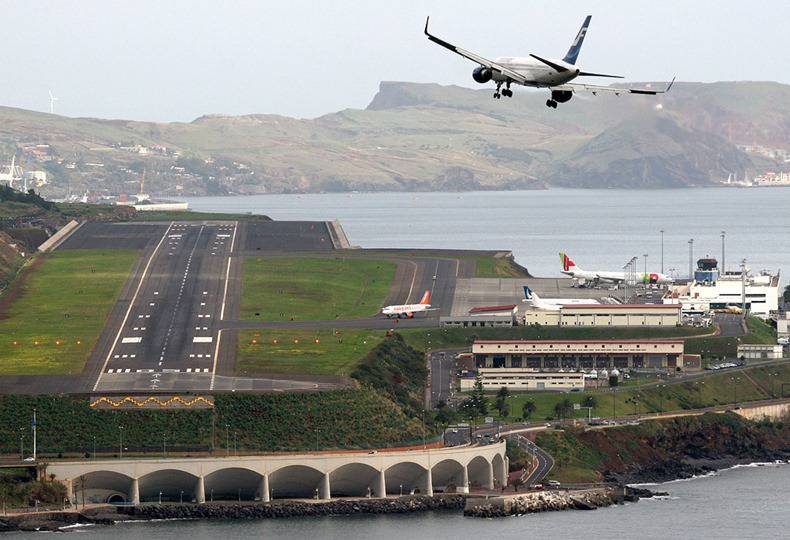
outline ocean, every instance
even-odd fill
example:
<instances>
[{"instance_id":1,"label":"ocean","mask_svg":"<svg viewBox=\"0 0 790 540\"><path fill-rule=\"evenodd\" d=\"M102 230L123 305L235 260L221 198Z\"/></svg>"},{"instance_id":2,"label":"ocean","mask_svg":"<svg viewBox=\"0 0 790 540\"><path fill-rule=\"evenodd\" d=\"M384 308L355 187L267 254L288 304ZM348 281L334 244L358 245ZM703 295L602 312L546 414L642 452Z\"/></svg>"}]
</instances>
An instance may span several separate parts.
<instances>
[{"instance_id":1,"label":"ocean","mask_svg":"<svg viewBox=\"0 0 790 540\"><path fill-rule=\"evenodd\" d=\"M721 260L721 232L725 231L725 264L728 269L737 269L744 258L751 271L790 269L790 187L767 188L715 188L656 190L567 190L443 193L359 193L186 198L193 210L266 214L278 220L340 220L351 243L362 247L449 248L512 250L517 261L537 276L559 276L560 265L558 253L565 250L581 268L599 270L619 270L634 256L639 258L638 271L643 270L646 254L648 271L662 271L662 229L663 231L663 271L677 277L688 277L689 259L689 240L693 239L693 261L708 254Z\"/></svg>"}]
</instances>

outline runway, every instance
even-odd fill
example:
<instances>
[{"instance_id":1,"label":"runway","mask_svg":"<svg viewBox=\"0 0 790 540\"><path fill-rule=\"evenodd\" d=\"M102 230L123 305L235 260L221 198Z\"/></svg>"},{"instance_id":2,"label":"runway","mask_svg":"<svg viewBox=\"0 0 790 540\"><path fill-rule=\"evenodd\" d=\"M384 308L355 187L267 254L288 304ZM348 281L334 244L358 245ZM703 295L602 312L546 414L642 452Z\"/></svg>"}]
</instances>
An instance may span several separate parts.
<instances>
[{"instance_id":1,"label":"runway","mask_svg":"<svg viewBox=\"0 0 790 540\"><path fill-rule=\"evenodd\" d=\"M225 311L228 275L237 229L236 222L175 222L168 225L149 254L144 255L145 265L132 279L131 296L120 301L104 330L113 338L97 354L103 361L92 392L209 390L215 373L219 341L218 324Z\"/></svg>"}]
</instances>

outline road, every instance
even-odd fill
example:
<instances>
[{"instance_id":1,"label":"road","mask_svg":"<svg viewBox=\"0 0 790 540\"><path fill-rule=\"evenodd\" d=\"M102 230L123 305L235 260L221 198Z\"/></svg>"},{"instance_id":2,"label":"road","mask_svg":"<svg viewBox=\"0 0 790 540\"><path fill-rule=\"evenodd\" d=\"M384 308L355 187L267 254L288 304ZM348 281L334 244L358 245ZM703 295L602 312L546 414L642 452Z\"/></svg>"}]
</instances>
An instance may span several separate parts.
<instances>
[{"instance_id":1,"label":"road","mask_svg":"<svg viewBox=\"0 0 790 540\"><path fill-rule=\"evenodd\" d=\"M508 437L514 441L529 454L533 456L537 464L527 476L523 480L524 484L531 487L542 482L554 466L554 458L526 437L518 433Z\"/></svg>"}]
</instances>

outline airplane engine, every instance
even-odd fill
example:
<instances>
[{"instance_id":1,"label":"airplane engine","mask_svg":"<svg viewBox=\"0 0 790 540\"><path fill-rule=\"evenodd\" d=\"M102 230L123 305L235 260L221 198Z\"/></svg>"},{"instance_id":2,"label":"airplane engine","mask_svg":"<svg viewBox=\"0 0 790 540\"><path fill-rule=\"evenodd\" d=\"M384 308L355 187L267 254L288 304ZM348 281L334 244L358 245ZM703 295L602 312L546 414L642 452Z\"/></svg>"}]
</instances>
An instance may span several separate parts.
<instances>
[{"instance_id":1,"label":"airplane engine","mask_svg":"<svg viewBox=\"0 0 790 540\"><path fill-rule=\"evenodd\" d=\"M573 92L565 90L553 90L551 95L553 100L559 103L564 103L570 100L573 96Z\"/></svg>"},{"instance_id":2,"label":"airplane engine","mask_svg":"<svg viewBox=\"0 0 790 540\"><path fill-rule=\"evenodd\" d=\"M483 66L479 66L473 70L472 75L473 79L478 83L483 84L489 82L492 78L492 71L488 68Z\"/></svg>"}]
</instances>

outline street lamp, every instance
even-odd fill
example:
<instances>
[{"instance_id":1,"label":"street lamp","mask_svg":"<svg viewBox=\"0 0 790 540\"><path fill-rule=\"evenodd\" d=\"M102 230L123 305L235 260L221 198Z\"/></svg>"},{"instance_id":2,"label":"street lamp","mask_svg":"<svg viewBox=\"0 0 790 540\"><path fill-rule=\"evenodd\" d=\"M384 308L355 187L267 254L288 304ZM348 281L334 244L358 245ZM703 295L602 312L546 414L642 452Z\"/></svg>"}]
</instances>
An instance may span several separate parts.
<instances>
[{"instance_id":1,"label":"street lamp","mask_svg":"<svg viewBox=\"0 0 790 540\"><path fill-rule=\"evenodd\" d=\"M124 426L120 425L119 426L119 455L122 460L123 457L123 432Z\"/></svg>"},{"instance_id":2,"label":"street lamp","mask_svg":"<svg viewBox=\"0 0 790 540\"><path fill-rule=\"evenodd\" d=\"M163 432L163 457L166 457L166 432Z\"/></svg>"},{"instance_id":3,"label":"street lamp","mask_svg":"<svg viewBox=\"0 0 790 540\"><path fill-rule=\"evenodd\" d=\"M225 423L226 431L226 457L229 457L229 453L230 449L229 444L229 424Z\"/></svg>"},{"instance_id":4,"label":"street lamp","mask_svg":"<svg viewBox=\"0 0 790 540\"><path fill-rule=\"evenodd\" d=\"M182 490L180 490L180 503L183 503L183 495L184 491Z\"/></svg>"},{"instance_id":5,"label":"street lamp","mask_svg":"<svg viewBox=\"0 0 790 540\"><path fill-rule=\"evenodd\" d=\"M159 491L158 495L159 497L159 505L163 504L162 503L162 491Z\"/></svg>"},{"instance_id":6,"label":"street lamp","mask_svg":"<svg viewBox=\"0 0 790 540\"><path fill-rule=\"evenodd\" d=\"M97 438L94 434L93 439L93 451L92 456L95 461L96 455L96 440Z\"/></svg>"}]
</instances>

